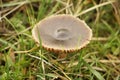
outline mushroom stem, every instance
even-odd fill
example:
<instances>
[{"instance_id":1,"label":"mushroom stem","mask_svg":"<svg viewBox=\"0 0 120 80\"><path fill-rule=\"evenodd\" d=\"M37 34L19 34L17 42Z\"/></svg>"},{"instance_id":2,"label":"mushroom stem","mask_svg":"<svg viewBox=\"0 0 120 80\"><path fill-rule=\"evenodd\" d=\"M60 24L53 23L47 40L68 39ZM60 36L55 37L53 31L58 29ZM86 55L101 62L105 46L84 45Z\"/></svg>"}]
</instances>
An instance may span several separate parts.
<instances>
[{"instance_id":1,"label":"mushroom stem","mask_svg":"<svg viewBox=\"0 0 120 80\"><path fill-rule=\"evenodd\" d=\"M59 53L58 56L59 59L65 58L67 55L67 53Z\"/></svg>"}]
</instances>

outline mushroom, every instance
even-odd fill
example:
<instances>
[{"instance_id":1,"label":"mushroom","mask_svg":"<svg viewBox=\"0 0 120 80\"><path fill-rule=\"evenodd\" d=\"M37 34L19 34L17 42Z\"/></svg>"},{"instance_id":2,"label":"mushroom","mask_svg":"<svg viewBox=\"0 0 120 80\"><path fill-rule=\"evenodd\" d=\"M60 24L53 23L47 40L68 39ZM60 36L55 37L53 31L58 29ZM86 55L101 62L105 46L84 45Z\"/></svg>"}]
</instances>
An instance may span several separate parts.
<instances>
[{"instance_id":1,"label":"mushroom","mask_svg":"<svg viewBox=\"0 0 120 80\"><path fill-rule=\"evenodd\" d=\"M32 35L34 39L37 43L40 43L40 41L43 43L41 43L43 47L43 48L47 49L47 50L59 53L67 53L77 51L84 47L90 42L92 35L92 31L87 25L85 22L73 16L69 15L61 14L63 15L57 15L51 16L42 20L37 24L34 27L32 31Z\"/></svg>"}]
</instances>

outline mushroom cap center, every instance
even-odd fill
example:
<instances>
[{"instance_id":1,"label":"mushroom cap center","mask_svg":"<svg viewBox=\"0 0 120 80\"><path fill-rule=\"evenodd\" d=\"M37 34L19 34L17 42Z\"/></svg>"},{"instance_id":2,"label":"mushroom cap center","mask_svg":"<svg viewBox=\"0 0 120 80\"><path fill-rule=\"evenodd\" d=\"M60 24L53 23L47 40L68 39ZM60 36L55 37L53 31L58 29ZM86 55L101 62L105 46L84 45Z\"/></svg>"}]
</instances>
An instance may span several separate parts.
<instances>
[{"instance_id":1,"label":"mushroom cap center","mask_svg":"<svg viewBox=\"0 0 120 80\"><path fill-rule=\"evenodd\" d=\"M70 39L70 33L69 29L63 28L58 28L60 29L56 29L54 33L54 37L56 40L63 41Z\"/></svg>"}]
</instances>

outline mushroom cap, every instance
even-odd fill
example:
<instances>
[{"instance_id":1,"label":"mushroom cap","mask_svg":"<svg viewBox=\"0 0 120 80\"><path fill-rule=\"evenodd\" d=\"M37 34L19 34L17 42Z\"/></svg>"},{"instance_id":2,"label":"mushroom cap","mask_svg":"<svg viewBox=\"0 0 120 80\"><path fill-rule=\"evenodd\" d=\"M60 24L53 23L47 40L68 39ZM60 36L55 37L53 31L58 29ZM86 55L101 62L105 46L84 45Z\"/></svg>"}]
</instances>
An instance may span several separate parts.
<instances>
[{"instance_id":1,"label":"mushroom cap","mask_svg":"<svg viewBox=\"0 0 120 80\"><path fill-rule=\"evenodd\" d=\"M40 43L40 41L42 42L42 46L46 49L50 51L59 52L72 52L78 50L79 50L87 45L90 41L92 37L92 31L87 25L85 22L75 17L70 15L65 15L65 14L63 15L57 15L51 16L42 20L37 24L34 27L32 31L32 35L34 39L37 43Z\"/></svg>"}]
</instances>

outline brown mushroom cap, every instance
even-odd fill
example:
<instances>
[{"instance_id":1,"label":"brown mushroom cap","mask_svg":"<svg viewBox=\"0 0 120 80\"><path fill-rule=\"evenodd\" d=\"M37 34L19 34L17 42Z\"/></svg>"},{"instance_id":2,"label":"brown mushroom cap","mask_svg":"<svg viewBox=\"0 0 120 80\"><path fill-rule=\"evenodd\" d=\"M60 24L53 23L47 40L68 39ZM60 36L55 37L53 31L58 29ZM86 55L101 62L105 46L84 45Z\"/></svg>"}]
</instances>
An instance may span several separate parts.
<instances>
[{"instance_id":1,"label":"brown mushroom cap","mask_svg":"<svg viewBox=\"0 0 120 80\"><path fill-rule=\"evenodd\" d=\"M44 19L37 24L35 26L32 31L32 35L35 40L35 41L39 43L40 40L38 39L41 39L42 45L44 48L48 50L58 52L56 51L65 52L72 52L78 50L79 50L85 46L90 42L92 35L92 31L87 25L85 22L79 19L74 17L75 16L67 15L55 15L57 16L52 16Z\"/></svg>"}]
</instances>

